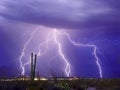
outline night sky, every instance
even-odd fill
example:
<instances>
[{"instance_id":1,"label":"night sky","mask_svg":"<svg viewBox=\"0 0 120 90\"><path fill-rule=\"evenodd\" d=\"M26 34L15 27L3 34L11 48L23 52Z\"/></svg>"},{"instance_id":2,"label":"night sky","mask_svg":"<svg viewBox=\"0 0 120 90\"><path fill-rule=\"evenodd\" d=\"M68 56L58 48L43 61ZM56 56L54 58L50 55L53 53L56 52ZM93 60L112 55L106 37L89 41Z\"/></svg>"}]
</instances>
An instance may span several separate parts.
<instances>
[{"instance_id":1,"label":"night sky","mask_svg":"<svg viewBox=\"0 0 120 90\"><path fill-rule=\"evenodd\" d=\"M0 3L0 77L16 76L20 76L21 70L19 60L20 55L24 45L29 39L32 32L38 28L39 29L27 47L25 51L25 55L22 60L24 62L29 59L31 52L35 52L39 48L38 45L46 40L49 32L55 29L60 32L64 32L68 33L73 40L78 43L87 44L92 44L96 45L97 49L98 49L97 54L103 73L103 78L116 78L120 77L120 0L64 0L1 0ZM95 62L95 59L92 53L92 49L88 47L77 47L71 44L68 40L64 35L59 35L59 40L62 46L62 50L65 56L70 64L71 68L71 72L70 76L85 77L95 77L99 78L98 69ZM46 54L41 57L38 57L37 66L37 72L39 72L41 76L47 76L45 77L54 76L65 76L64 70L65 68L65 64L59 55L56 53L58 50L56 45L54 45L54 41L48 43L49 48ZM26 65L25 70L26 70L25 75L29 76L30 65ZM43 51L45 47L41 47Z\"/></svg>"}]
</instances>

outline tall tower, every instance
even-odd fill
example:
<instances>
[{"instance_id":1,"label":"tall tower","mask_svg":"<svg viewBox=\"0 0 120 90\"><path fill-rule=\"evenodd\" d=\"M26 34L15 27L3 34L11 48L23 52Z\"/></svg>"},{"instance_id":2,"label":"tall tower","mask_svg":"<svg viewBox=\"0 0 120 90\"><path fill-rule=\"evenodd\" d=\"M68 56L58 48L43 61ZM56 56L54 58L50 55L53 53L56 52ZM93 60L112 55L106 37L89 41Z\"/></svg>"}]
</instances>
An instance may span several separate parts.
<instances>
[{"instance_id":1,"label":"tall tower","mask_svg":"<svg viewBox=\"0 0 120 90\"><path fill-rule=\"evenodd\" d=\"M35 75L36 66L37 54L35 54L31 53L31 81L34 81Z\"/></svg>"}]
</instances>

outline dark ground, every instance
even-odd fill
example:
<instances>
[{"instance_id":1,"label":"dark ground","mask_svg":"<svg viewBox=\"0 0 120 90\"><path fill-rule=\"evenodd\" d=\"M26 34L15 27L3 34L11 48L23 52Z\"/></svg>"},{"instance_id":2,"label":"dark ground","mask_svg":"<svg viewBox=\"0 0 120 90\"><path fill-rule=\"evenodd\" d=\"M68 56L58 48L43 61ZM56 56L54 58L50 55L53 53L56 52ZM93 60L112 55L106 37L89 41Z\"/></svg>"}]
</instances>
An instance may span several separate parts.
<instances>
[{"instance_id":1,"label":"dark ground","mask_svg":"<svg viewBox=\"0 0 120 90\"><path fill-rule=\"evenodd\" d=\"M59 80L56 79L52 80L44 80L46 81L40 80L31 82L29 79L28 81L22 80L15 80L11 81L3 80L0 81L0 90L87 90L87 88L91 87L95 87L96 89L94 90L120 90L120 79L87 79L71 80ZM89 89L92 90L94 89Z\"/></svg>"}]
</instances>

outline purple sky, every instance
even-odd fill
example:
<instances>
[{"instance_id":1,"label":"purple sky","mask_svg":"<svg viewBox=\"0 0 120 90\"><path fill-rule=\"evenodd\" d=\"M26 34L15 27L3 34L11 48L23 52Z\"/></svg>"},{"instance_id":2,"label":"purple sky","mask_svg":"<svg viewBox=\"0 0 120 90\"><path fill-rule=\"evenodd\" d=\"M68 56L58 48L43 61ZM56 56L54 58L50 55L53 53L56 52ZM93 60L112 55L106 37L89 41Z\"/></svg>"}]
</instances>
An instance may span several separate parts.
<instances>
[{"instance_id":1,"label":"purple sky","mask_svg":"<svg viewBox=\"0 0 120 90\"><path fill-rule=\"evenodd\" d=\"M59 30L64 29L64 32L65 31L70 34L74 41L82 43L91 43L91 42L96 45L101 53L98 53L99 58L102 66L103 72L103 77L108 78L120 77L120 57L119 53L120 49L120 11L119 13L120 8L119 3L120 5L120 1L110 0L98 0L100 1L92 0L1 0L0 3L0 76L6 76L19 75L20 73L19 61L18 59L21 53L23 46L28 39L31 32L37 27L42 26L47 27L45 28L41 28L40 33L42 33L47 32L43 29L50 28L55 28ZM65 56L68 58L73 68L72 74L73 76L88 77L99 77L99 75L95 73L97 72L97 67L95 66L94 59L91 55L92 51L88 48L79 48L79 49L73 46L63 37L65 42L64 45ZM51 67L51 69L47 66L46 62L41 62L43 63L40 67L39 64L37 70L42 73L41 74L46 76L51 74L49 73L52 72L56 73L57 70L53 69L55 66ZM44 60L44 61L48 59L50 55L48 55L43 58L40 59ZM46 33L44 37L40 36L40 42L45 39ZM61 64L60 65L56 62L59 67L58 72L62 71L60 70ZM36 36L35 42L39 41ZM52 63L53 66L56 63ZM44 69L47 69L45 73ZM30 46L34 45L35 44L31 44ZM32 52L32 49L29 50ZM60 74L59 72L57 75ZM89 69L87 68L90 67Z\"/></svg>"}]
</instances>

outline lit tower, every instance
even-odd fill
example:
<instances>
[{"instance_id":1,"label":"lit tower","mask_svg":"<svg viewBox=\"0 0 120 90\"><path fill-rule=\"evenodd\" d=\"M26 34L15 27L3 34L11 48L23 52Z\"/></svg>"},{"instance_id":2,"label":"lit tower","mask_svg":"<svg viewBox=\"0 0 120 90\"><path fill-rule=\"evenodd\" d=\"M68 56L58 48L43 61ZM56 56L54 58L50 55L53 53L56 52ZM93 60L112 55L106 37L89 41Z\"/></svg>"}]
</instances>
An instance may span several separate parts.
<instances>
[{"instance_id":1,"label":"lit tower","mask_svg":"<svg viewBox=\"0 0 120 90\"><path fill-rule=\"evenodd\" d=\"M37 54L35 54L31 53L31 81L34 81L35 75L36 66Z\"/></svg>"}]
</instances>

